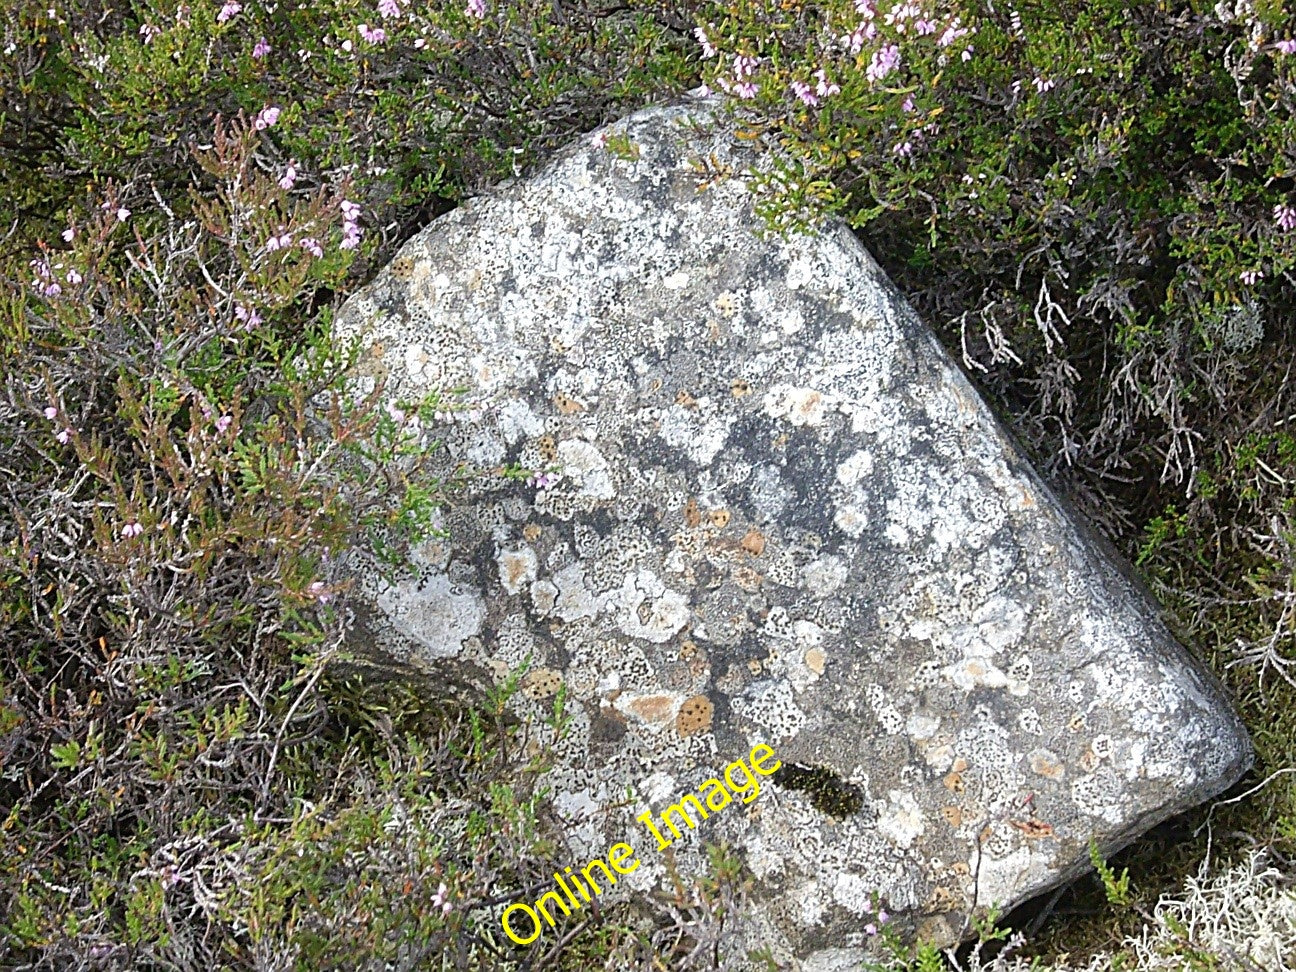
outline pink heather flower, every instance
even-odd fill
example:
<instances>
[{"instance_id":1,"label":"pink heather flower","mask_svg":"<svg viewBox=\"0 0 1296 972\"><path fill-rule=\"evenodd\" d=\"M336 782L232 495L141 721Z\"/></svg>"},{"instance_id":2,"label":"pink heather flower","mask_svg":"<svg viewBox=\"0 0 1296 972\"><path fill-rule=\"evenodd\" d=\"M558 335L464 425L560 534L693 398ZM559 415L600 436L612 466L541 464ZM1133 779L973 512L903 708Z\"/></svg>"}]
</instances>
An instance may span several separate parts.
<instances>
[{"instance_id":1,"label":"pink heather flower","mask_svg":"<svg viewBox=\"0 0 1296 972\"><path fill-rule=\"evenodd\" d=\"M467 6L465 11L466 15L470 16L476 19L484 19L486 12L485 0L468 0Z\"/></svg>"},{"instance_id":2,"label":"pink heather flower","mask_svg":"<svg viewBox=\"0 0 1296 972\"><path fill-rule=\"evenodd\" d=\"M231 415L223 415L215 421L215 427L218 433L222 434L227 431L233 420Z\"/></svg>"},{"instance_id":3,"label":"pink heather flower","mask_svg":"<svg viewBox=\"0 0 1296 972\"><path fill-rule=\"evenodd\" d=\"M704 59L713 57L717 55L717 48L710 43L703 28L697 26L693 32L695 38L698 42L702 49L702 55Z\"/></svg>"},{"instance_id":4,"label":"pink heather flower","mask_svg":"<svg viewBox=\"0 0 1296 972\"><path fill-rule=\"evenodd\" d=\"M387 36L385 31L381 28L370 28L365 24L358 25L358 31L363 39L368 43L376 45L384 42Z\"/></svg>"},{"instance_id":5,"label":"pink heather flower","mask_svg":"<svg viewBox=\"0 0 1296 972\"><path fill-rule=\"evenodd\" d=\"M323 256L323 251L321 246L317 240L313 238L304 238L299 241L299 245L313 256L319 258Z\"/></svg>"},{"instance_id":6,"label":"pink heather flower","mask_svg":"<svg viewBox=\"0 0 1296 972\"><path fill-rule=\"evenodd\" d=\"M734 76L740 79L749 77L754 71L758 63L756 58L748 55L737 55L734 59Z\"/></svg>"},{"instance_id":7,"label":"pink heather flower","mask_svg":"<svg viewBox=\"0 0 1296 972\"><path fill-rule=\"evenodd\" d=\"M855 0L855 9L863 18L871 20L876 15L876 4L875 0Z\"/></svg>"},{"instance_id":8,"label":"pink heather flower","mask_svg":"<svg viewBox=\"0 0 1296 972\"><path fill-rule=\"evenodd\" d=\"M383 18L388 19L400 16L401 12L401 8L398 0L379 0L378 7L378 11Z\"/></svg>"},{"instance_id":9,"label":"pink heather flower","mask_svg":"<svg viewBox=\"0 0 1296 972\"><path fill-rule=\"evenodd\" d=\"M915 106L915 104L912 95L907 95L901 106L903 111L907 113L912 112Z\"/></svg>"},{"instance_id":10,"label":"pink heather flower","mask_svg":"<svg viewBox=\"0 0 1296 972\"><path fill-rule=\"evenodd\" d=\"M921 11L915 3L896 3L885 17L885 22L889 25L895 25L898 33L903 33L905 29L905 22L917 16Z\"/></svg>"},{"instance_id":11,"label":"pink heather flower","mask_svg":"<svg viewBox=\"0 0 1296 972\"><path fill-rule=\"evenodd\" d=\"M56 439L62 444L67 444L74 432L73 428L67 427L62 430L56 435Z\"/></svg>"},{"instance_id":12,"label":"pink heather flower","mask_svg":"<svg viewBox=\"0 0 1296 972\"><path fill-rule=\"evenodd\" d=\"M44 416L49 420L54 420L58 414L58 409L53 406L47 406L43 412Z\"/></svg>"},{"instance_id":13,"label":"pink heather flower","mask_svg":"<svg viewBox=\"0 0 1296 972\"><path fill-rule=\"evenodd\" d=\"M857 55L863 47L865 42L873 40L877 35L877 29L871 21L859 26L851 34L840 37L840 43L848 49L851 55Z\"/></svg>"},{"instance_id":14,"label":"pink heather flower","mask_svg":"<svg viewBox=\"0 0 1296 972\"><path fill-rule=\"evenodd\" d=\"M433 908L441 908L443 914L447 915L453 910L453 906L449 899L447 886L443 881L431 901Z\"/></svg>"},{"instance_id":15,"label":"pink heather flower","mask_svg":"<svg viewBox=\"0 0 1296 972\"><path fill-rule=\"evenodd\" d=\"M403 424L406 419L406 412L390 402L386 406L386 410L391 419L398 424Z\"/></svg>"},{"instance_id":16,"label":"pink heather flower","mask_svg":"<svg viewBox=\"0 0 1296 972\"><path fill-rule=\"evenodd\" d=\"M420 37L415 39L413 43L413 47L418 50L421 50L426 47L426 43L427 43L425 38Z\"/></svg>"},{"instance_id":17,"label":"pink heather flower","mask_svg":"<svg viewBox=\"0 0 1296 972\"><path fill-rule=\"evenodd\" d=\"M1296 228L1296 210L1284 205L1276 205L1273 210L1273 217L1281 231L1286 232Z\"/></svg>"},{"instance_id":18,"label":"pink heather flower","mask_svg":"<svg viewBox=\"0 0 1296 972\"><path fill-rule=\"evenodd\" d=\"M116 212L116 215L119 222L125 222L131 214L130 210L124 207L119 207Z\"/></svg>"},{"instance_id":19,"label":"pink heather flower","mask_svg":"<svg viewBox=\"0 0 1296 972\"><path fill-rule=\"evenodd\" d=\"M748 99L754 98L760 89L758 83L747 81L743 81L733 85L733 91L739 98Z\"/></svg>"},{"instance_id":20,"label":"pink heather flower","mask_svg":"<svg viewBox=\"0 0 1296 972\"><path fill-rule=\"evenodd\" d=\"M909 157L912 153L912 143L907 140L893 146L892 152L902 157Z\"/></svg>"},{"instance_id":21,"label":"pink heather flower","mask_svg":"<svg viewBox=\"0 0 1296 972\"><path fill-rule=\"evenodd\" d=\"M143 532L144 528L137 522L131 522L122 527L121 536L128 539L132 537L138 536Z\"/></svg>"},{"instance_id":22,"label":"pink heather flower","mask_svg":"<svg viewBox=\"0 0 1296 972\"><path fill-rule=\"evenodd\" d=\"M1044 79L1038 76L1034 79L1033 83L1039 93L1045 92L1051 89L1055 86L1055 82L1050 79Z\"/></svg>"},{"instance_id":23,"label":"pink heather flower","mask_svg":"<svg viewBox=\"0 0 1296 972\"><path fill-rule=\"evenodd\" d=\"M317 599L320 603L325 604L332 600L334 596L323 582L319 581L314 581L308 586L307 591L308 595Z\"/></svg>"},{"instance_id":24,"label":"pink heather flower","mask_svg":"<svg viewBox=\"0 0 1296 972\"><path fill-rule=\"evenodd\" d=\"M871 922L866 924L864 930L867 935L871 936L875 936L877 933L877 926Z\"/></svg>"},{"instance_id":25,"label":"pink heather flower","mask_svg":"<svg viewBox=\"0 0 1296 972\"><path fill-rule=\"evenodd\" d=\"M970 45L961 52L961 59L963 62L967 62L971 60L973 55L974 47Z\"/></svg>"},{"instance_id":26,"label":"pink heather flower","mask_svg":"<svg viewBox=\"0 0 1296 972\"><path fill-rule=\"evenodd\" d=\"M236 0L227 0L217 15L216 20L220 23L226 22L239 13L242 9L242 5Z\"/></svg>"},{"instance_id":27,"label":"pink heather flower","mask_svg":"<svg viewBox=\"0 0 1296 972\"><path fill-rule=\"evenodd\" d=\"M952 45L955 41L964 36L970 31L959 26L960 20L956 17L949 27L945 30L937 41L938 46L943 48Z\"/></svg>"},{"instance_id":28,"label":"pink heather flower","mask_svg":"<svg viewBox=\"0 0 1296 972\"><path fill-rule=\"evenodd\" d=\"M261 110L254 120L254 129L261 131L273 126L277 121L282 111L277 107L269 106Z\"/></svg>"},{"instance_id":29,"label":"pink heather flower","mask_svg":"<svg viewBox=\"0 0 1296 972\"><path fill-rule=\"evenodd\" d=\"M880 910L877 916L880 924L886 924L889 920L890 916L885 910Z\"/></svg>"},{"instance_id":30,"label":"pink heather flower","mask_svg":"<svg viewBox=\"0 0 1296 972\"><path fill-rule=\"evenodd\" d=\"M70 242L74 239L75 231L73 228L69 228L64 230L61 235L64 241Z\"/></svg>"},{"instance_id":31,"label":"pink heather flower","mask_svg":"<svg viewBox=\"0 0 1296 972\"><path fill-rule=\"evenodd\" d=\"M268 251L271 252L287 247L292 243L291 234L282 231L281 234L277 236L273 234L268 238L264 248Z\"/></svg>"},{"instance_id":32,"label":"pink heather flower","mask_svg":"<svg viewBox=\"0 0 1296 972\"><path fill-rule=\"evenodd\" d=\"M836 84L828 81L825 70L821 68L813 75L817 79L816 92L820 98L825 98L840 93L840 87Z\"/></svg>"},{"instance_id":33,"label":"pink heather flower","mask_svg":"<svg viewBox=\"0 0 1296 972\"><path fill-rule=\"evenodd\" d=\"M819 105L819 97L815 94L807 83L797 80L791 82L790 86L794 94L805 104L812 107Z\"/></svg>"},{"instance_id":34,"label":"pink heather flower","mask_svg":"<svg viewBox=\"0 0 1296 972\"><path fill-rule=\"evenodd\" d=\"M40 280L49 280L52 274L47 261L43 260L34 259L29 262L29 266L31 266Z\"/></svg>"},{"instance_id":35,"label":"pink heather flower","mask_svg":"<svg viewBox=\"0 0 1296 972\"><path fill-rule=\"evenodd\" d=\"M251 56L255 59L259 59L264 57L273 49L266 39L267 38L261 37L253 48Z\"/></svg>"},{"instance_id":36,"label":"pink heather flower","mask_svg":"<svg viewBox=\"0 0 1296 972\"><path fill-rule=\"evenodd\" d=\"M596 149L601 149L605 147L609 134L605 131L599 131L592 135L590 141L591 146Z\"/></svg>"},{"instance_id":37,"label":"pink heather flower","mask_svg":"<svg viewBox=\"0 0 1296 972\"><path fill-rule=\"evenodd\" d=\"M344 199L340 203L340 210L345 221L353 221L357 220L361 212L361 207L353 202Z\"/></svg>"},{"instance_id":38,"label":"pink heather flower","mask_svg":"<svg viewBox=\"0 0 1296 972\"><path fill-rule=\"evenodd\" d=\"M937 27L935 22L925 19L918 19L914 24L915 33L921 36L932 34L936 31Z\"/></svg>"},{"instance_id":39,"label":"pink heather flower","mask_svg":"<svg viewBox=\"0 0 1296 972\"><path fill-rule=\"evenodd\" d=\"M888 44L875 52L870 64L866 70L866 77L872 82L880 81L898 67L900 62L900 51L898 46L894 44Z\"/></svg>"},{"instance_id":40,"label":"pink heather flower","mask_svg":"<svg viewBox=\"0 0 1296 972\"><path fill-rule=\"evenodd\" d=\"M139 29L139 34L143 39L145 45L151 44L154 38L162 33L161 29L151 24L145 23Z\"/></svg>"},{"instance_id":41,"label":"pink heather flower","mask_svg":"<svg viewBox=\"0 0 1296 972\"><path fill-rule=\"evenodd\" d=\"M1264 273L1258 269L1250 269L1242 272L1240 276L1243 283L1247 285L1253 285L1258 280L1264 277Z\"/></svg>"},{"instance_id":42,"label":"pink heather flower","mask_svg":"<svg viewBox=\"0 0 1296 972\"><path fill-rule=\"evenodd\" d=\"M83 279L82 275L75 269L70 269L66 276L67 282L72 285L79 285Z\"/></svg>"},{"instance_id":43,"label":"pink heather flower","mask_svg":"<svg viewBox=\"0 0 1296 972\"><path fill-rule=\"evenodd\" d=\"M295 160L292 160L287 166L283 175L278 182L280 188L286 190L292 190L297 175L297 171L295 167Z\"/></svg>"},{"instance_id":44,"label":"pink heather flower","mask_svg":"<svg viewBox=\"0 0 1296 972\"><path fill-rule=\"evenodd\" d=\"M61 285L51 282L43 287L42 292L43 296L48 297L56 297L60 295L62 291Z\"/></svg>"},{"instance_id":45,"label":"pink heather flower","mask_svg":"<svg viewBox=\"0 0 1296 972\"><path fill-rule=\"evenodd\" d=\"M353 222L346 222L343 228L343 238L339 245L341 249L355 249L358 245L362 230Z\"/></svg>"},{"instance_id":46,"label":"pink heather flower","mask_svg":"<svg viewBox=\"0 0 1296 972\"><path fill-rule=\"evenodd\" d=\"M1282 41L1278 41L1275 45L1282 54L1292 54L1296 53L1296 39L1287 39Z\"/></svg>"},{"instance_id":47,"label":"pink heather flower","mask_svg":"<svg viewBox=\"0 0 1296 972\"><path fill-rule=\"evenodd\" d=\"M240 304L236 304L234 312L236 319L242 321L244 330L250 330L262 322L260 315L255 309L249 309Z\"/></svg>"}]
</instances>

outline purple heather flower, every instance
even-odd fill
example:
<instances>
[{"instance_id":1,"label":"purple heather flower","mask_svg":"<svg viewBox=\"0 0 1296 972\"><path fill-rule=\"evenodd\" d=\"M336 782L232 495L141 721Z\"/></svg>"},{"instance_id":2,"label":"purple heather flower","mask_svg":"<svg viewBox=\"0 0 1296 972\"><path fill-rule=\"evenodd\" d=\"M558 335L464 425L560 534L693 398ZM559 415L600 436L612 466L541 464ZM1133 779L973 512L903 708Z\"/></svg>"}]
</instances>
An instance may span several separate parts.
<instances>
[{"instance_id":1,"label":"purple heather flower","mask_svg":"<svg viewBox=\"0 0 1296 972\"><path fill-rule=\"evenodd\" d=\"M742 81L737 83L733 87L733 91L739 98L748 99L754 98L760 89L757 83L749 81Z\"/></svg>"},{"instance_id":2,"label":"purple heather flower","mask_svg":"<svg viewBox=\"0 0 1296 972\"><path fill-rule=\"evenodd\" d=\"M736 55L734 59L734 76L740 79L750 77L755 70L758 63L756 58L748 55Z\"/></svg>"},{"instance_id":3,"label":"purple heather flower","mask_svg":"<svg viewBox=\"0 0 1296 972\"><path fill-rule=\"evenodd\" d=\"M699 26L694 29L694 37L698 42L702 49L702 55L704 59L713 57L717 55L717 48L710 43L703 28Z\"/></svg>"},{"instance_id":4,"label":"purple heather flower","mask_svg":"<svg viewBox=\"0 0 1296 972\"><path fill-rule=\"evenodd\" d=\"M340 203L339 207L344 219L348 221L355 221L361 213L361 207L353 202L344 199Z\"/></svg>"},{"instance_id":5,"label":"purple heather flower","mask_svg":"<svg viewBox=\"0 0 1296 972\"><path fill-rule=\"evenodd\" d=\"M265 37L261 37L254 46L251 56L255 59L259 59L264 57L273 49Z\"/></svg>"},{"instance_id":6,"label":"purple heather flower","mask_svg":"<svg viewBox=\"0 0 1296 972\"><path fill-rule=\"evenodd\" d=\"M277 121L282 111L277 107L271 106L267 106L257 115L254 121L254 126L256 130L261 131L273 126Z\"/></svg>"},{"instance_id":7,"label":"purple heather flower","mask_svg":"<svg viewBox=\"0 0 1296 972\"><path fill-rule=\"evenodd\" d=\"M1273 210L1273 217L1281 231L1286 232L1296 228L1296 209L1281 204L1275 206Z\"/></svg>"},{"instance_id":8,"label":"purple heather flower","mask_svg":"<svg viewBox=\"0 0 1296 972\"><path fill-rule=\"evenodd\" d=\"M379 0L378 7L378 11L383 18L387 19L400 16L401 12L400 3L396 0Z\"/></svg>"},{"instance_id":9,"label":"purple heather flower","mask_svg":"<svg viewBox=\"0 0 1296 972\"><path fill-rule=\"evenodd\" d=\"M54 420L58 414L57 408L53 406L47 406L43 412L44 416L49 420Z\"/></svg>"},{"instance_id":10,"label":"purple heather flower","mask_svg":"<svg viewBox=\"0 0 1296 972\"><path fill-rule=\"evenodd\" d=\"M283 190L292 190L297 175L297 171L295 165L295 160L292 160L287 166L283 175L277 183Z\"/></svg>"},{"instance_id":11,"label":"purple heather flower","mask_svg":"<svg viewBox=\"0 0 1296 972\"><path fill-rule=\"evenodd\" d=\"M974 49L973 45L970 45L961 52L961 60L966 63L972 59Z\"/></svg>"},{"instance_id":12,"label":"purple heather flower","mask_svg":"<svg viewBox=\"0 0 1296 972\"><path fill-rule=\"evenodd\" d=\"M249 309L240 304L236 304L234 312L236 319L243 321L243 329L250 330L260 324L262 320L258 312L254 309Z\"/></svg>"},{"instance_id":13,"label":"purple heather flower","mask_svg":"<svg viewBox=\"0 0 1296 972\"><path fill-rule=\"evenodd\" d=\"M446 883L442 882L433 898L431 903L434 908L441 908L443 915L448 915L453 909L453 905L449 899L448 890Z\"/></svg>"},{"instance_id":14,"label":"purple heather flower","mask_svg":"<svg viewBox=\"0 0 1296 972\"><path fill-rule=\"evenodd\" d=\"M1288 39L1279 41L1275 45L1282 54L1291 54L1296 53L1296 39Z\"/></svg>"},{"instance_id":15,"label":"purple heather flower","mask_svg":"<svg viewBox=\"0 0 1296 972\"><path fill-rule=\"evenodd\" d=\"M73 428L67 427L62 430L56 435L56 439L62 444L67 444L74 432Z\"/></svg>"},{"instance_id":16,"label":"purple heather flower","mask_svg":"<svg viewBox=\"0 0 1296 972\"><path fill-rule=\"evenodd\" d=\"M231 415L226 414L217 419L215 423L215 427L218 433L223 434L230 426L233 420Z\"/></svg>"},{"instance_id":17,"label":"purple heather flower","mask_svg":"<svg viewBox=\"0 0 1296 972\"><path fill-rule=\"evenodd\" d=\"M798 80L793 80L790 85L793 92L805 105L813 107L819 105L819 97L814 93L809 84Z\"/></svg>"},{"instance_id":18,"label":"purple heather flower","mask_svg":"<svg viewBox=\"0 0 1296 972\"><path fill-rule=\"evenodd\" d=\"M73 228L69 228L64 230L61 235L64 241L70 242L74 239L75 231Z\"/></svg>"},{"instance_id":19,"label":"purple heather flower","mask_svg":"<svg viewBox=\"0 0 1296 972\"><path fill-rule=\"evenodd\" d=\"M125 207L121 207L116 210L116 215L119 222L123 222L127 220L131 214L131 211Z\"/></svg>"},{"instance_id":20,"label":"purple heather flower","mask_svg":"<svg viewBox=\"0 0 1296 972\"><path fill-rule=\"evenodd\" d=\"M320 603L325 604L332 600L334 596L323 582L319 581L314 581L308 586L307 591L308 595L317 599Z\"/></svg>"},{"instance_id":21,"label":"purple heather flower","mask_svg":"<svg viewBox=\"0 0 1296 972\"><path fill-rule=\"evenodd\" d=\"M1241 272L1240 278L1245 285L1252 285L1264 277L1263 271L1256 269L1252 269Z\"/></svg>"},{"instance_id":22,"label":"purple heather flower","mask_svg":"<svg viewBox=\"0 0 1296 972\"><path fill-rule=\"evenodd\" d=\"M359 24L358 31L363 39L368 43L376 45L383 43L387 37L385 30L381 28L369 28L367 24Z\"/></svg>"},{"instance_id":23,"label":"purple heather flower","mask_svg":"<svg viewBox=\"0 0 1296 972\"><path fill-rule=\"evenodd\" d=\"M918 19L914 24L915 33L921 36L929 35L935 32L937 28L936 23L930 20L924 19Z\"/></svg>"},{"instance_id":24,"label":"purple heather flower","mask_svg":"<svg viewBox=\"0 0 1296 972\"><path fill-rule=\"evenodd\" d=\"M476 19L484 19L486 12L485 0L468 0L465 14Z\"/></svg>"},{"instance_id":25,"label":"purple heather flower","mask_svg":"<svg viewBox=\"0 0 1296 972\"><path fill-rule=\"evenodd\" d=\"M72 285L79 285L83 279L82 275L75 269L70 269L66 276L67 282Z\"/></svg>"},{"instance_id":26,"label":"purple heather flower","mask_svg":"<svg viewBox=\"0 0 1296 972\"><path fill-rule=\"evenodd\" d=\"M875 0L855 0L855 9L863 18L871 20L876 15L876 4Z\"/></svg>"},{"instance_id":27,"label":"purple heather flower","mask_svg":"<svg viewBox=\"0 0 1296 972\"><path fill-rule=\"evenodd\" d=\"M883 79L899 66L900 60L900 51L898 45L888 44L875 52L870 64L866 70L866 76L872 83Z\"/></svg>"},{"instance_id":28,"label":"purple heather flower","mask_svg":"<svg viewBox=\"0 0 1296 972\"><path fill-rule=\"evenodd\" d=\"M318 258L323 256L323 251L321 246L318 241L313 238L304 238L299 241L299 245L310 253L315 257Z\"/></svg>"},{"instance_id":29,"label":"purple heather flower","mask_svg":"<svg viewBox=\"0 0 1296 972\"><path fill-rule=\"evenodd\" d=\"M816 92L820 98L826 98L836 94L840 93L840 87L836 84L828 81L825 70L821 68L813 75L817 79Z\"/></svg>"},{"instance_id":30,"label":"purple heather flower","mask_svg":"<svg viewBox=\"0 0 1296 972\"><path fill-rule=\"evenodd\" d=\"M280 235L271 234L265 245L266 250L272 252L281 249L286 248L291 245L291 234L282 231L283 227L280 227Z\"/></svg>"},{"instance_id":31,"label":"purple heather flower","mask_svg":"<svg viewBox=\"0 0 1296 972\"><path fill-rule=\"evenodd\" d=\"M162 33L161 29L151 24L145 23L139 29L139 34L143 39L145 45L151 44L154 38Z\"/></svg>"},{"instance_id":32,"label":"purple heather flower","mask_svg":"<svg viewBox=\"0 0 1296 972\"><path fill-rule=\"evenodd\" d=\"M143 532L144 528L137 522L132 522L123 526L121 532L121 536L128 539L132 537L138 536Z\"/></svg>"},{"instance_id":33,"label":"purple heather flower","mask_svg":"<svg viewBox=\"0 0 1296 972\"><path fill-rule=\"evenodd\" d=\"M912 154L912 143L908 140L895 144L892 149L893 153L906 158Z\"/></svg>"},{"instance_id":34,"label":"purple heather flower","mask_svg":"<svg viewBox=\"0 0 1296 972\"><path fill-rule=\"evenodd\" d=\"M239 13L242 9L242 5L236 0L227 0L217 15L216 20L220 23L226 22Z\"/></svg>"},{"instance_id":35,"label":"purple heather flower","mask_svg":"<svg viewBox=\"0 0 1296 972\"><path fill-rule=\"evenodd\" d=\"M877 926L871 922L866 924L864 928L865 933L870 936L875 936L877 933Z\"/></svg>"},{"instance_id":36,"label":"purple heather flower","mask_svg":"<svg viewBox=\"0 0 1296 972\"><path fill-rule=\"evenodd\" d=\"M943 48L952 45L955 41L969 33L968 29L959 26L960 22L956 17L937 41L937 45Z\"/></svg>"}]
</instances>

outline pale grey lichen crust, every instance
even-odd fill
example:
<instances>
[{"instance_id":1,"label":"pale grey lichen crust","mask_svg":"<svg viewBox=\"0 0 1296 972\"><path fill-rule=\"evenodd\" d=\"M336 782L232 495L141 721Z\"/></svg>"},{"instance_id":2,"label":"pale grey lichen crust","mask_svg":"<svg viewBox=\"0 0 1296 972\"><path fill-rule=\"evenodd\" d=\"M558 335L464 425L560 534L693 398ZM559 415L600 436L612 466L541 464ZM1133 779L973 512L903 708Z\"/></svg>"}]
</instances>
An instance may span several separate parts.
<instances>
[{"instance_id":1,"label":"pale grey lichen crust","mask_svg":"<svg viewBox=\"0 0 1296 972\"><path fill-rule=\"evenodd\" d=\"M762 240L741 180L721 180L700 191L694 159L732 160L725 138L708 133L709 104L698 101L639 113L610 127L637 147L636 159L582 140L537 175L467 204L426 228L339 316L341 335L361 334L369 350L356 392L385 377L388 400L415 400L428 389L465 387L472 408L442 430L446 467L517 465L559 473L549 489L499 477L479 481L448 516L449 537L418 550L419 571L389 584L353 560L364 586L354 641L412 661L451 684L484 687L529 663L515 713L538 724L563 683L573 718L551 778L575 864L629 838L643 864L617 891L666 887L666 860L633 817L651 805L655 813L764 741L783 759L830 770L865 794L861 811L837 820L814 808L807 794L770 783L752 804L727 808L669 851L684 877L706 871L703 840L732 842L757 880L757 904L745 915L750 943L807 968L834 968L870 947L864 916L876 892L906 931L952 940L972 907L1018 902L1082 868L1091 835L1107 848L1229 786L1250 764L1249 740L1216 686L1172 639L1143 595L1128 583L1029 469L966 380L846 227L832 222L815 237Z\"/></svg>"}]
</instances>

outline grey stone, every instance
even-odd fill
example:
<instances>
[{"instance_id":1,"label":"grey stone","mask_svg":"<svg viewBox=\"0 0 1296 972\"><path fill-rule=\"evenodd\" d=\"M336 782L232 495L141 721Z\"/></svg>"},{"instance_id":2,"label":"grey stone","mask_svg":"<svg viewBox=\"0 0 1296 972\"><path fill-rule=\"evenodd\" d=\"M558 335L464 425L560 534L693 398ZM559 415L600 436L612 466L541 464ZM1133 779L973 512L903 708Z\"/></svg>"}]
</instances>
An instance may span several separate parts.
<instances>
[{"instance_id":1,"label":"grey stone","mask_svg":"<svg viewBox=\"0 0 1296 972\"><path fill-rule=\"evenodd\" d=\"M448 535L416 550L416 569L384 580L373 565L351 560L359 581L353 643L425 670L444 691L480 692L529 665L511 709L542 743L553 739L544 719L561 684L571 720L548 781L567 834L575 867L626 840L642 865L608 895L670 890L669 862L685 880L707 872L704 844L727 840L756 879L752 905L740 917L746 947L768 946L776 960L806 969L849 968L875 944L865 927L876 900L904 933L952 943L973 911L1016 903L1082 871L1091 837L1108 851L1233 784L1251 763L1250 741L1215 683L1170 636L1149 599L1039 480L948 355L845 226L831 221L812 236L764 239L743 180L714 178L747 163L711 125L711 104L698 100L639 113L568 149L536 176L506 185L435 221L343 309L337 326L368 348L355 386L361 394L383 379L388 401L414 401L432 388L465 388L468 406L439 428L446 475L461 464L556 472L544 488L496 475L472 479L447 516ZM637 818L698 789L761 742L785 765L751 801L727 805L661 852Z\"/></svg>"}]
</instances>

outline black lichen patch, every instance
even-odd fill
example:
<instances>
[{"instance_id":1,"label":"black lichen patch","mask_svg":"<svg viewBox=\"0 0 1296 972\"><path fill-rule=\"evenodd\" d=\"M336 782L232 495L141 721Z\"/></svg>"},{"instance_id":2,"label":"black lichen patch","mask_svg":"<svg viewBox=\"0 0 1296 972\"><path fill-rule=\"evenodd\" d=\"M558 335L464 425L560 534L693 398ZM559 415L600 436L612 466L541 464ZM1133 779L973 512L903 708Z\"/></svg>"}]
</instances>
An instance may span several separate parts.
<instances>
[{"instance_id":1,"label":"black lichen patch","mask_svg":"<svg viewBox=\"0 0 1296 972\"><path fill-rule=\"evenodd\" d=\"M863 792L859 787L841 780L836 774L827 769L810 767L784 761L782 765L772 776L772 780L780 786L806 793L815 808L830 816L842 818L858 812L863 806Z\"/></svg>"}]
</instances>

